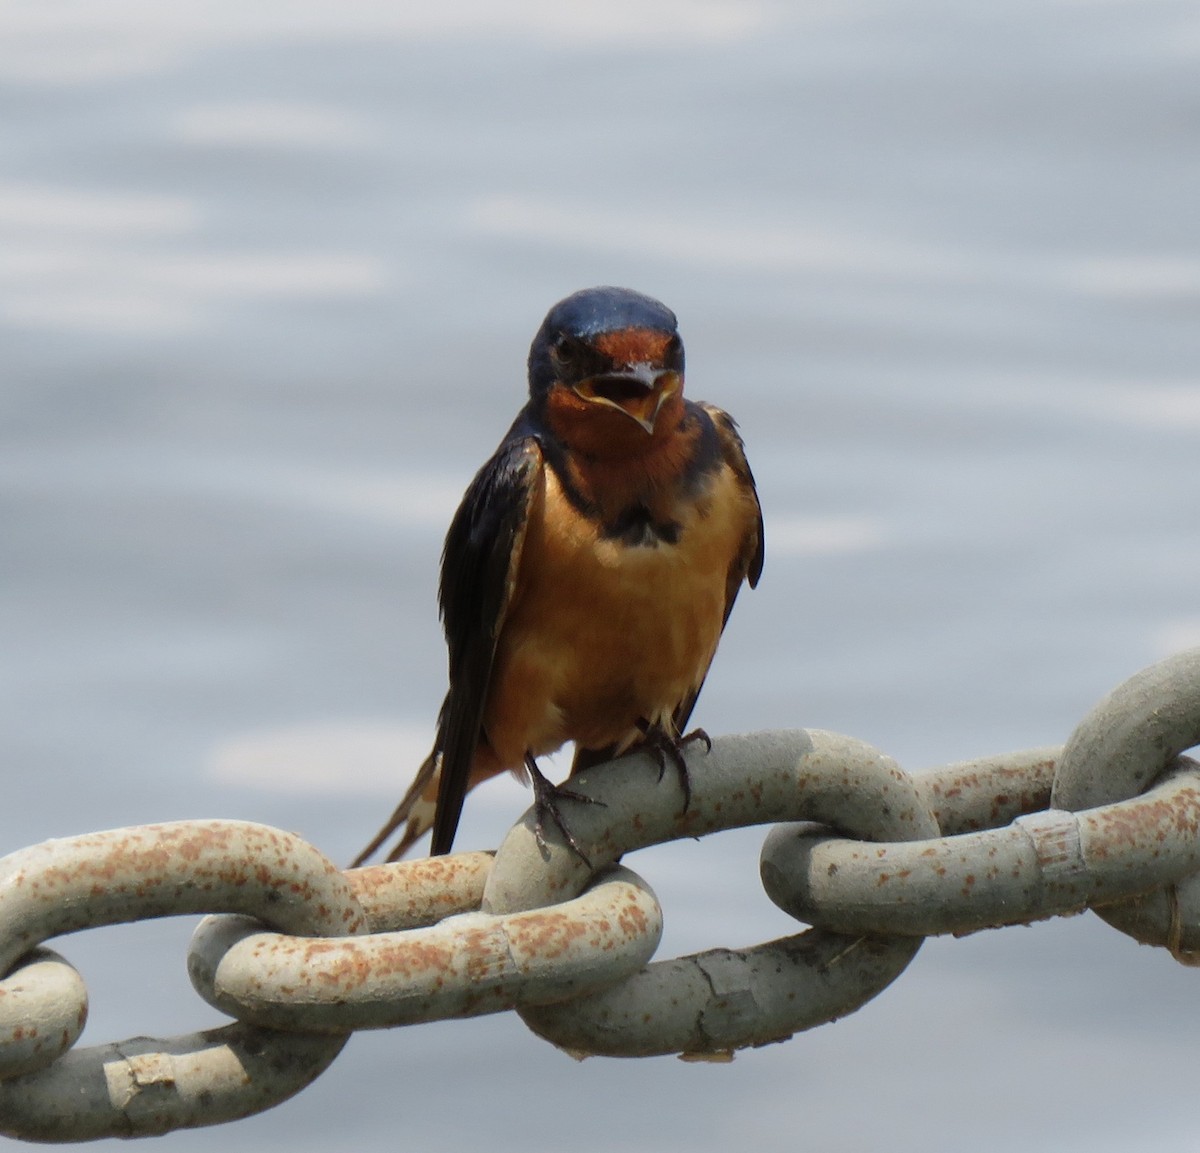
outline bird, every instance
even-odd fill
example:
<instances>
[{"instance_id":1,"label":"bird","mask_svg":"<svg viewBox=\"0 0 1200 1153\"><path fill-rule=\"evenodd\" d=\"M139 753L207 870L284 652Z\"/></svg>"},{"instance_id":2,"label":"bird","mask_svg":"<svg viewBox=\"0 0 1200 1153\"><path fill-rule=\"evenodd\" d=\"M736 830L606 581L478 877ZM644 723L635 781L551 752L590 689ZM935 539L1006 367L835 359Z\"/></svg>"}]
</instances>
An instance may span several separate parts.
<instances>
[{"instance_id":1,"label":"bird","mask_svg":"<svg viewBox=\"0 0 1200 1153\"><path fill-rule=\"evenodd\" d=\"M431 827L431 856L450 853L468 790L507 769L533 784L538 842L548 815L586 863L558 802L589 799L545 778L536 759L574 742L572 774L643 748L658 756L660 781L668 757L681 772L686 810L691 788L680 748L694 739L712 746L704 730L685 731L740 588L757 586L764 561L764 524L756 486L736 424L723 409L684 398L684 349L675 314L658 300L630 289L604 286L579 290L552 306L534 337L528 357L528 399L498 447L471 482L446 534L437 596L448 649L449 687L438 714L434 746L388 822L353 863L367 862L402 824L405 830L386 858L397 861Z\"/></svg>"}]
</instances>

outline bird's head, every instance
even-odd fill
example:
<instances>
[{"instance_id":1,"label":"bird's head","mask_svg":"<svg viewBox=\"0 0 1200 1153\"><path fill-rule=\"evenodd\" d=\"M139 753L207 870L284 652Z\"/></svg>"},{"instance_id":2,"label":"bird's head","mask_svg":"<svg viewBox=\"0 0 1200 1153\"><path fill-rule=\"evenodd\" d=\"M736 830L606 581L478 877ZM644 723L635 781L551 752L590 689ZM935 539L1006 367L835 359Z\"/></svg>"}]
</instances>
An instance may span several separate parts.
<instances>
[{"instance_id":1,"label":"bird's head","mask_svg":"<svg viewBox=\"0 0 1200 1153\"><path fill-rule=\"evenodd\" d=\"M657 435L664 436L678 422L682 413L684 353L674 314L659 301L625 288L601 287L578 291L555 305L548 313L531 346L529 361L530 394L535 408L565 442L594 455L626 455L643 451Z\"/></svg>"}]
</instances>

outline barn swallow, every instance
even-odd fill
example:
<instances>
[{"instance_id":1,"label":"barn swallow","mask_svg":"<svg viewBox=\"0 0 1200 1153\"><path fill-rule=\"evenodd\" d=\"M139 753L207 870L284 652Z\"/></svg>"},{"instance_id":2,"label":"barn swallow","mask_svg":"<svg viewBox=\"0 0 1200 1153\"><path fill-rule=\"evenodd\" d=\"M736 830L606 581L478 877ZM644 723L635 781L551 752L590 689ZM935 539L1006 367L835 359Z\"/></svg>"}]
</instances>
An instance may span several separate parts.
<instances>
[{"instance_id":1,"label":"barn swallow","mask_svg":"<svg viewBox=\"0 0 1200 1153\"><path fill-rule=\"evenodd\" d=\"M439 601L449 653L449 689L440 710L434 747L387 824L354 863L364 862L403 824L405 831L387 859L395 860L432 826L432 855L450 852L468 789L505 770L527 775L534 789L538 836L549 814L582 857L556 801L585 798L546 781L535 759L574 741L572 773L642 747L671 756L683 774L686 807L688 781L679 746L740 587L757 585L764 558L763 522L754 482L733 418L715 406L684 399L684 353L675 315L659 301L628 289L601 287L579 291L554 305L534 338L528 360L529 399L498 448L473 479L449 527L442 558Z\"/></svg>"}]
</instances>

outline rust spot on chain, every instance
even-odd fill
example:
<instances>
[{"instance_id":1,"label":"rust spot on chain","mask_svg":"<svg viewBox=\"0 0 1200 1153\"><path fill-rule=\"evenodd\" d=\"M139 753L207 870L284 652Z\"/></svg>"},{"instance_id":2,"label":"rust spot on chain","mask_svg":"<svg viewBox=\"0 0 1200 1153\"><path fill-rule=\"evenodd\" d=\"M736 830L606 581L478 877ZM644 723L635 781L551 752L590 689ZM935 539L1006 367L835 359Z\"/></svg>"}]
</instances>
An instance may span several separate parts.
<instances>
[{"instance_id":1,"label":"rust spot on chain","mask_svg":"<svg viewBox=\"0 0 1200 1153\"><path fill-rule=\"evenodd\" d=\"M1194 839L1200 829L1200 793L1190 787L1178 791L1174 799L1142 800L1133 805L1107 807L1096 811L1095 819L1105 835L1092 849L1093 855L1101 859L1118 854L1134 846L1166 843L1172 831L1181 838Z\"/></svg>"},{"instance_id":2,"label":"rust spot on chain","mask_svg":"<svg viewBox=\"0 0 1200 1153\"><path fill-rule=\"evenodd\" d=\"M449 916L478 909L493 858L491 853L476 852L449 855L360 868L348 871L346 875L356 896L367 913L372 929L377 932L421 927L433 924Z\"/></svg>"},{"instance_id":3,"label":"rust spot on chain","mask_svg":"<svg viewBox=\"0 0 1200 1153\"><path fill-rule=\"evenodd\" d=\"M618 916L618 925L628 939L634 939L646 936L650 928L644 910L636 901L630 900Z\"/></svg>"},{"instance_id":4,"label":"rust spot on chain","mask_svg":"<svg viewBox=\"0 0 1200 1153\"><path fill-rule=\"evenodd\" d=\"M377 940L369 951L356 943L345 940L327 944L316 941L306 941L296 950L304 983L311 984L315 981L325 988L337 988L348 994L362 985L383 975L396 975L408 981L416 981L429 974L440 976L449 970L455 953L451 948L418 941L403 941L383 947ZM464 942L464 949L470 950L469 943Z\"/></svg>"},{"instance_id":5,"label":"rust spot on chain","mask_svg":"<svg viewBox=\"0 0 1200 1153\"><path fill-rule=\"evenodd\" d=\"M513 943L540 956L554 958L564 955L573 943L586 935L587 927L577 919L557 912L545 911L522 916L515 924L509 933Z\"/></svg>"}]
</instances>

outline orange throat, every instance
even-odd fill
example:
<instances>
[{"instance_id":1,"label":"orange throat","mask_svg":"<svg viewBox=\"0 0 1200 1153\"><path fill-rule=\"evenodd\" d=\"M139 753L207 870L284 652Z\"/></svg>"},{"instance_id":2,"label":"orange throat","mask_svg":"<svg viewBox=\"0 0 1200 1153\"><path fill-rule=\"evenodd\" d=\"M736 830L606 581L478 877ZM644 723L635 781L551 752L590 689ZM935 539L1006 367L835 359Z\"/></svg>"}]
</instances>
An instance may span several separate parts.
<instances>
[{"instance_id":1,"label":"orange throat","mask_svg":"<svg viewBox=\"0 0 1200 1153\"><path fill-rule=\"evenodd\" d=\"M598 510L604 520L616 516L629 505L642 504L652 508L672 497L675 484L694 456L697 436L683 427L684 403L680 390L667 397L659 410L652 435L647 433L633 420L613 408L589 403L569 389L556 386L547 398L547 420L553 434L569 449L566 458L567 480L585 502Z\"/></svg>"}]
</instances>

